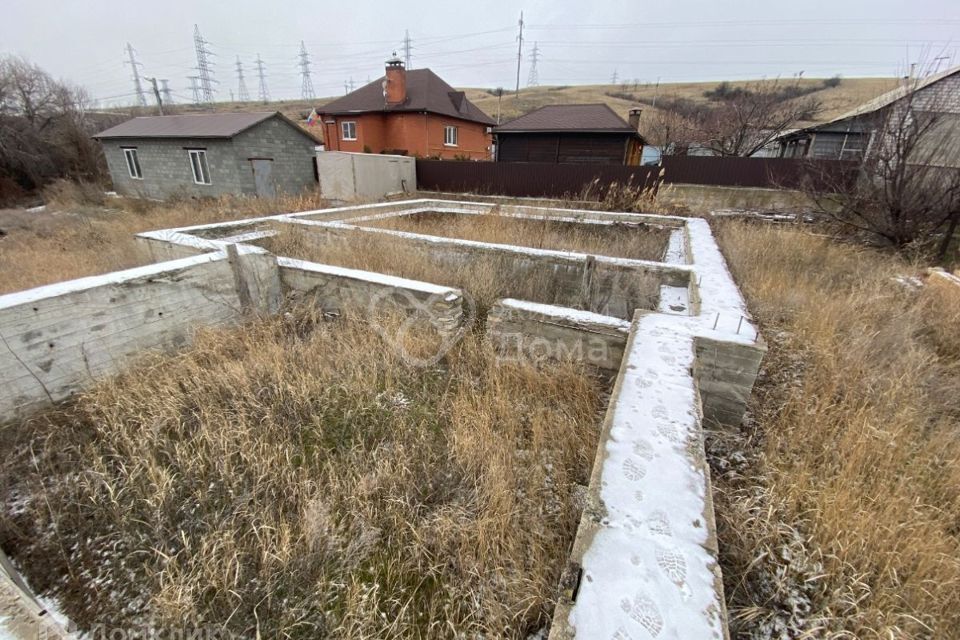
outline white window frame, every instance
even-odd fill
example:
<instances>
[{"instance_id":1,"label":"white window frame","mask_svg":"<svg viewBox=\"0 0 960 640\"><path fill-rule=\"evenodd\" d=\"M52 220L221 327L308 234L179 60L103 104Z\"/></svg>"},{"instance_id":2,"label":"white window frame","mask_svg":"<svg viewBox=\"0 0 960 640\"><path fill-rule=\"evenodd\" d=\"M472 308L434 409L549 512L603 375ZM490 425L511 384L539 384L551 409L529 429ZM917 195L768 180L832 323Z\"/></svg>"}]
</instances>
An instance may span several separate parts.
<instances>
[{"instance_id":1,"label":"white window frame","mask_svg":"<svg viewBox=\"0 0 960 640\"><path fill-rule=\"evenodd\" d=\"M202 185L211 185L212 181L210 175L209 166L206 155L206 149L188 149L188 156L195 184Z\"/></svg>"},{"instance_id":2,"label":"white window frame","mask_svg":"<svg viewBox=\"0 0 960 640\"><path fill-rule=\"evenodd\" d=\"M446 125L444 128L444 146L453 147L458 147L458 126Z\"/></svg>"},{"instance_id":3,"label":"white window frame","mask_svg":"<svg viewBox=\"0 0 960 640\"><path fill-rule=\"evenodd\" d=\"M124 155L128 170L129 177L132 179L142 180L143 176L142 169L139 161L137 148L133 147L123 147L122 150Z\"/></svg>"},{"instance_id":4,"label":"white window frame","mask_svg":"<svg viewBox=\"0 0 960 640\"><path fill-rule=\"evenodd\" d=\"M347 141L353 141L357 140L357 121L343 121L341 124L341 139ZM348 134L352 128L352 135Z\"/></svg>"}]
</instances>

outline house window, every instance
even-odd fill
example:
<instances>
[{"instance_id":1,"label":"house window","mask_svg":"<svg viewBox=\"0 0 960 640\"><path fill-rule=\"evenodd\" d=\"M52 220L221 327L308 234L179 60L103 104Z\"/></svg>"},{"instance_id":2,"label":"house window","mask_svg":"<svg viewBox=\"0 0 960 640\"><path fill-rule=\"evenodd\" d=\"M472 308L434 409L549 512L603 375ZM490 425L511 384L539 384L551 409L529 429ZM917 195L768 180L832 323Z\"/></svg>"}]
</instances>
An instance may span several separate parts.
<instances>
[{"instance_id":1,"label":"house window","mask_svg":"<svg viewBox=\"0 0 960 640\"><path fill-rule=\"evenodd\" d=\"M357 140L356 129L356 121L347 121L341 123L341 131L343 140Z\"/></svg>"},{"instance_id":2,"label":"house window","mask_svg":"<svg viewBox=\"0 0 960 640\"><path fill-rule=\"evenodd\" d=\"M444 131L444 146L457 146L458 142L458 128L455 126L445 126Z\"/></svg>"},{"instance_id":3,"label":"house window","mask_svg":"<svg viewBox=\"0 0 960 640\"><path fill-rule=\"evenodd\" d=\"M207 185L212 184L205 150L195 149L189 149L188 153L195 183Z\"/></svg>"},{"instance_id":4,"label":"house window","mask_svg":"<svg viewBox=\"0 0 960 640\"><path fill-rule=\"evenodd\" d=\"M123 148L123 150L130 178L135 179L142 179L142 171L140 165L136 148Z\"/></svg>"}]
</instances>

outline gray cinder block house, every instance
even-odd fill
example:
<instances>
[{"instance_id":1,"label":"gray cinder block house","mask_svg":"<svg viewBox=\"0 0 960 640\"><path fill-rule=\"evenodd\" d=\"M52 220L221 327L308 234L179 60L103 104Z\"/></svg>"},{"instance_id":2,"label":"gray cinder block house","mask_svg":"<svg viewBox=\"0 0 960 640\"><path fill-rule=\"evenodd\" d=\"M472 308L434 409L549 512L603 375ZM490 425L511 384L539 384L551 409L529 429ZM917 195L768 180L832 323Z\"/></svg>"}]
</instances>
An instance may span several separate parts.
<instances>
[{"instance_id":1,"label":"gray cinder block house","mask_svg":"<svg viewBox=\"0 0 960 640\"><path fill-rule=\"evenodd\" d=\"M177 115L134 118L93 136L102 144L115 190L124 195L157 198L166 198L174 195L201 196L218 196L228 194L271 197L281 192L296 193L316 186L315 159L317 140L279 112L264 113L233 113Z\"/></svg>"}]
</instances>

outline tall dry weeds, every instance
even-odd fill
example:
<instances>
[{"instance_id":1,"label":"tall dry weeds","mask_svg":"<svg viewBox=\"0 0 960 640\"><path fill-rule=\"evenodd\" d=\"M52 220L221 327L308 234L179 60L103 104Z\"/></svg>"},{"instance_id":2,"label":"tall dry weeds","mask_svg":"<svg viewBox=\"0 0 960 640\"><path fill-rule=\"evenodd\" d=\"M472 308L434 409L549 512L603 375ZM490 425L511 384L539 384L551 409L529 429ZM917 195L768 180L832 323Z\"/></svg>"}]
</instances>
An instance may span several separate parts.
<instances>
[{"instance_id":1,"label":"tall dry weeds","mask_svg":"<svg viewBox=\"0 0 960 640\"><path fill-rule=\"evenodd\" d=\"M669 238L670 229L644 224L631 223L593 224L519 218L501 214L495 206L489 213L475 214L426 213L380 219L362 225L437 236L553 250L570 251L592 255L602 255L641 260L661 261Z\"/></svg>"},{"instance_id":2,"label":"tall dry weeds","mask_svg":"<svg viewBox=\"0 0 960 640\"><path fill-rule=\"evenodd\" d=\"M464 289L476 304L476 315L482 321L487 311L499 298L515 298L546 304L553 304L610 314L611 290L616 289L620 295L631 300L634 307L653 309L659 298L659 281L655 276L640 272L628 272L624 275L606 274L596 277L585 295L579 285L579 271L556 269L549 262L528 260L508 255L480 254L473 257L455 261L437 251L424 249L404 240L376 233L356 232L337 238L325 238L291 225L284 225L277 236L262 244L276 255L288 256L314 262L381 273ZM532 237L515 235L513 244L528 245L535 241ZM582 248L583 244L571 244L572 249Z\"/></svg>"},{"instance_id":3,"label":"tall dry weeds","mask_svg":"<svg viewBox=\"0 0 960 640\"><path fill-rule=\"evenodd\" d=\"M70 183L54 183L45 193L48 210L41 212L0 212L0 294L71 279L139 266L150 262L150 256L135 243L134 234L144 231L225 221L321 207L324 203L315 193L267 199L232 197L205 200L183 199L164 203L146 200L122 198L107 198L95 187Z\"/></svg>"},{"instance_id":4,"label":"tall dry weeds","mask_svg":"<svg viewBox=\"0 0 960 640\"><path fill-rule=\"evenodd\" d=\"M560 364L544 370L524 362L499 362L478 336L469 335L433 369L409 367L371 324L360 321L323 322L312 309L297 309L243 328L200 331L193 347L176 355L147 355L131 372L103 382L68 406L2 431L9 454L2 463L6 494L29 498L0 525L0 543L14 549L36 587L57 592L70 615L85 626L130 627L146 621L162 628L203 627L263 638L524 637L548 622L557 581L577 524L576 484L586 484L597 441L602 399L601 384L576 366ZM429 348L422 333L407 332L408 346Z\"/></svg>"},{"instance_id":5,"label":"tall dry weeds","mask_svg":"<svg viewBox=\"0 0 960 640\"><path fill-rule=\"evenodd\" d=\"M735 638L955 638L960 625L960 376L957 343L959 313L931 289L918 292L894 279L914 272L913 266L872 251L839 244L795 230L731 223L720 227L719 238L737 279L761 323L770 346L752 406L752 418L741 432L714 434L711 447L724 459L714 468L722 563Z\"/></svg>"}]
</instances>

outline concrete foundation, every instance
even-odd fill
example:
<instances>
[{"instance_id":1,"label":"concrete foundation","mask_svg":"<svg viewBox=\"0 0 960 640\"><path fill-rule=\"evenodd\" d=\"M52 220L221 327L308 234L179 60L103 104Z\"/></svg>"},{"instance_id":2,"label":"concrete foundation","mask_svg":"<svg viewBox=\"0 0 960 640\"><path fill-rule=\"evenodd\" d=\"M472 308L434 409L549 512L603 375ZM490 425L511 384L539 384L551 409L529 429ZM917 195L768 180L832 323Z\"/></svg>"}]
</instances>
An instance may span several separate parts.
<instances>
[{"instance_id":1,"label":"concrete foundation","mask_svg":"<svg viewBox=\"0 0 960 640\"><path fill-rule=\"evenodd\" d=\"M488 312L487 337L504 357L532 357L579 361L618 376L605 421L584 511L554 617L550 638L726 638L727 634L709 480L702 439L703 423L737 424L742 418L765 348L707 224L701 219L479 203L420 200L312 211L139 234L139 241L154 258L168 261L136 269L58 284L0 297L0 423L62 399L100 377L117 372L143 349L180 347L188 342L195 326L233 323L250 316L275 313L286 296L310 297L327 312L373 315L384 309L426 317L453 342L464 332L466 295L457 288L275 256L252 244L290 225L310 233L319 242L340 242L363 236L396 241L452 269L468 261L491 259L549 276L570 302L602 313L512 299L499 300ZM468 241L355 226L365 219L430 211L484 213L496 206L500 214L588 223L621 222L666 225L673 230L662 262L631 260ZM651 278L660 298L642 304L630 291L639 278Z\"/></svg>"}]
</instances>

